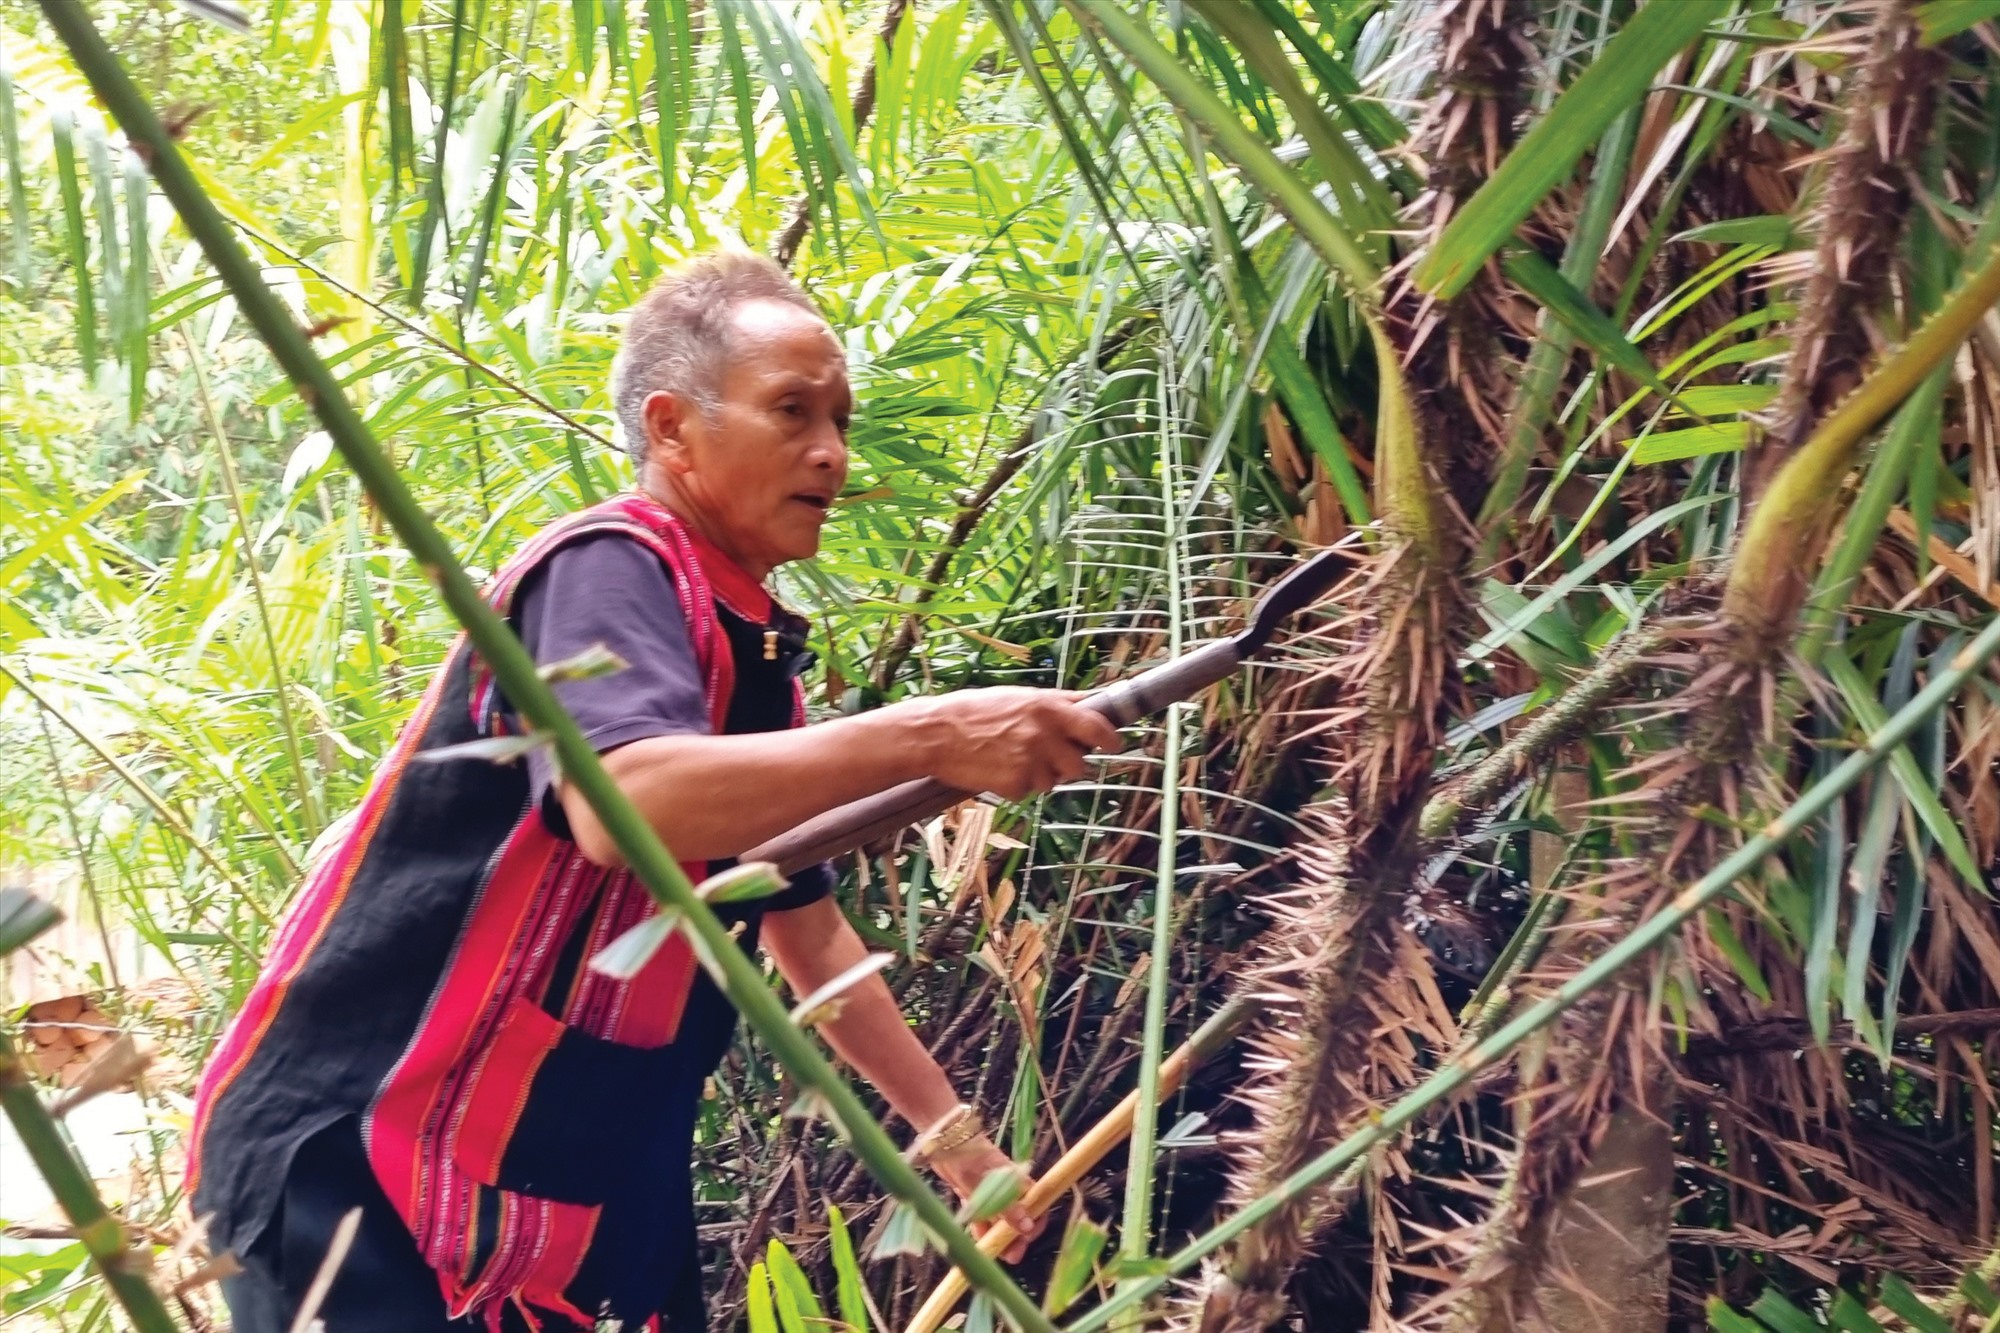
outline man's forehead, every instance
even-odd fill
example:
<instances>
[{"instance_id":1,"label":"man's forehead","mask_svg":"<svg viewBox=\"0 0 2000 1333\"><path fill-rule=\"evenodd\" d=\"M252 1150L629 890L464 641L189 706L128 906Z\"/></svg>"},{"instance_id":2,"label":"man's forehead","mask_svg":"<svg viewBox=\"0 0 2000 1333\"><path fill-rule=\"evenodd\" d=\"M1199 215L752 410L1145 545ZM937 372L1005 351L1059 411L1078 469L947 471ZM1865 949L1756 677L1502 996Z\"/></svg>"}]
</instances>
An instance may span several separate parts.
<instances>
[{"instance_id":1,"label":"man's forehead","mask_svg":"<svg viewBox=\"0 0 2000 1333\"><path fill-rule=\"evenodd\" d=\"M730 312L729 327L733 338L744 342L778 340L806 345L816 340L822 340L838 352L840 345L828 322L817 314L790 303L770 300L752 300L737 303Z\"/></svg>"},{"instance_id":2,"label":"man's forehead","mask_svg":"<svg viewBox=\"0 0 2000 1333\"><path fill-rule=\"evenodd\" d=\"M778 375L801 376L819 382L830 380L847 381L845 350L826 321L815 314L784 302L745 302L732 312L728 359L724 369L725 377L742 373L763 377Z\"/></svg>"}]
</instances>

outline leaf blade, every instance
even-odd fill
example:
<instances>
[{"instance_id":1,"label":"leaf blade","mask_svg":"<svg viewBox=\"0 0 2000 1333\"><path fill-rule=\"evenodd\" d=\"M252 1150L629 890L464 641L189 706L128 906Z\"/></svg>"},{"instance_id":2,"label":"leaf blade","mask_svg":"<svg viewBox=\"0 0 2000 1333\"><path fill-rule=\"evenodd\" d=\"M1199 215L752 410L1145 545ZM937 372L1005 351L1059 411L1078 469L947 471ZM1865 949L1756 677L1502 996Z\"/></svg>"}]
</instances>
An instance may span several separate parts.
<instances>
[{"instance_id":1,"label":"leaf blade","mask_svg":"<svg viewBox=\"0 0 2000 1333\"><path fill-rule=\"evenodd\" d=\"M1521 140L1493 174L1451 220L1416 270L1415 283L1431 294L1448 299L1463 290L1484 263L1505 244L1543 198L1561 182L1617 115L1646 96L1654 73L1727 9L1729 0L1656 0L1645 5Z\"/></svg>"}]
</instances>

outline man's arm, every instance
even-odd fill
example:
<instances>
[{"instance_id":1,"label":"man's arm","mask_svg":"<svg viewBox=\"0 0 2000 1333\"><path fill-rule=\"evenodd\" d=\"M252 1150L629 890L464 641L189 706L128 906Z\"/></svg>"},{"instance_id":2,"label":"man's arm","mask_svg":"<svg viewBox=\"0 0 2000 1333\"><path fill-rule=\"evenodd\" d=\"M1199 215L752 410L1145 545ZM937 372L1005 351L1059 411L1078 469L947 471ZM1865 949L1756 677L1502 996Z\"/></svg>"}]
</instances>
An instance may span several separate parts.
<instances>
[{"instance_id":1,"label":"man's arm","mask_svg":"<svg viewBox=\"0 0 2000 1333\"><path fill-rule=\"evenodd\" d=\"M566 659L594 645L606 646L629 664L617 674L559 684L556 691L600 753L610 774L678 856L691 861L734 856L825 811L915 778L934 777L955 787L1016 797L1081 775L1087 751L1117 746L1116 731L1067 692L1004 687L911 701L852 718L776 733L711 736L703 681L671 580L656 555L628 537L600 534L558 551L521 583L517 628L539 664ZM619 854L588 805L556 777L546 751L528 757L536 800L552 790L561 804L550 824L598 864L616 864Z\"/></svg>"},{"instance_id":2,"label":"man's arm","mask_svg":"<svg viewBox=\"0 0 2000 1333\"><path fill-rule=\"evenodd\" d=\"M921 1131L941 1121L959 1102L947 1076L909 1027L879 973L845 991L837 1017L819 1027L836 1052L867 1079L912 1126ZM866 948L830 897L765 917L761 939L793 992L803 997L866 957ZM962 1198L968 1198L987 1173L1013 1165L988 1136L982 1135L960 1148L932 1159L934 1167ZM1043 1224L1017 1206L1004 1215L1022 1237L1005 1255L1009 1262L1017 1261Z\"/></svg>"},{"instance_id":3,"label":"man's arm","mask_svg":"<svg viewBox=\"0 0 2000 1333\"><path fill-rule=\"evenodd\" d=\"M1072 692L999 686L902 703L869 713L787 731L732 735L679 734L649 737L620 746L603 756L606 769L679 858L706 860L734 856L823 812L913 779L931 776L954 787L1015 798L1082 776L1089 751L1117 748L1118 735L1108 721L1078 705ZM618 852L587 802L566 782L559 795L575 841L586 856L599 864L617 864Z\"/></svg>"}]
</instances>

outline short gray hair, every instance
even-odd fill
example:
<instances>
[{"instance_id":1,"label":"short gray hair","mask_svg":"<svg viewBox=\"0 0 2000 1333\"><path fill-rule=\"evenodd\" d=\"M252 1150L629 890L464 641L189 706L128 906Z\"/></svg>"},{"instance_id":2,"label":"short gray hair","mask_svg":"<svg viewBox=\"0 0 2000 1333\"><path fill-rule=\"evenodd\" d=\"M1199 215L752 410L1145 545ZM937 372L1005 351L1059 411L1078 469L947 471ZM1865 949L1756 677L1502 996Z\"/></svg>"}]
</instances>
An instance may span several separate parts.
<instances>
[{"instance_id":1,"label":"short gray hair","mask_svg":"<svg viewBox=\"0 0 2000 1333\"><path fill-rule=\"evenodd\" d=\"M789 304L820 317L821 311L783 269L769 258L752 253L718 252L691 259L665 272L632 309L611 374L611 397L624 437L624 450L638 463L648 452L642 405L651 393L664 390L694 403L708 416L720 407L720 383L733 310L746 301L768 301Z\"/></svg>"}]
</instances>

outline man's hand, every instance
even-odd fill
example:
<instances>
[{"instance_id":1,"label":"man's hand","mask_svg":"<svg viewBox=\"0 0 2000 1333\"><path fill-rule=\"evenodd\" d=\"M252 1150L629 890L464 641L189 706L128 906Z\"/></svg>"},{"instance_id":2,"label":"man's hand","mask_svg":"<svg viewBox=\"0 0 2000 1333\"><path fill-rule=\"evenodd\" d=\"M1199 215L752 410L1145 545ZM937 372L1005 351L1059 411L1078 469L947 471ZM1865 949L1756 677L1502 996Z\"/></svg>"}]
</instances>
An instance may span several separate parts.
<instances>
[{"instance_id":1,"label":"man's hand","mask_svg":"<svg viewBox=\"0 0 2000 1333\"><path fill-rule=\"evenodd\" d=\"M961 691L897 705L884 713L909 710L925 739L930 777L967 791L990 791L1006 799L1017 799L1083 776L1090 752L1120 748L1118 732L1107 719L1079 704L1082 692L1016 687L994 687Z\"/></svg>"},{"instance_id":2,"label":"man's hand","mask_svg":"<svg viewBox=\"0 0 2000 1333\"><path fill-rule=\"evenodd\" d=\"M922 1131L958 1108L958 1098L949 1080L906 1022L881 975L874 973L847 991L838 1015L817 1029L842 1057L868 1078L910 1124ZM763 942L795 994L807 994L866 958L868 952L833 900L824 899L801 907L769 914L764 921ZM929 1166L967 1201L990 1171L1015 1167L984 1134L930 1157ZM1017 1204L1001 1213L1023 1238L1006 1253L1009 1263L1017 1260L1043 1225ZM983 1234L990 1221L974 1228Z\"/></svg>"},{"instance_id":3,"label":"man's hand","mask_svg":"<svg viewBox=\"0 0 2000 1333\"><path fill-rule=\"evenodd\" d=\"M988 1136L982 1135L951 1152L938 1154L930 1163L938 1175L947 1182L963 1201L969 1201L987 1175L996 1170L1025 1170L1002 1153ZM1001 1212L1000 1216L1016 1231L1018 1238L1001 1256L1007 1263L1015 1263L1024 1257L1029 1244L1046 1225L1046 1217L1033 1217L1017 1202ZM973 1224L974 1235L983 1235L993 1224L991 1219Z\"/></svg>"}]
</instances>

